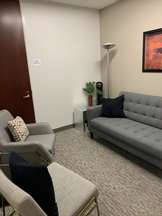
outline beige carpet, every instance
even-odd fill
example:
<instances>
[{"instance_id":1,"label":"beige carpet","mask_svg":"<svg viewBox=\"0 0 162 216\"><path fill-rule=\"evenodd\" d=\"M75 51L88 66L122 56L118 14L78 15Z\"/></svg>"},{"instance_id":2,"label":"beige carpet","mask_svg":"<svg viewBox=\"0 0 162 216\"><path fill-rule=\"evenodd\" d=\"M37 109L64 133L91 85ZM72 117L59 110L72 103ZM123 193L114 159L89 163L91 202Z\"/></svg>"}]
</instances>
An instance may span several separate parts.
<instances>
[{"instance_id":1,"label":"beige carpet","mask_svg":"<svg viewBox=\"0 0 162 216\"><path fill-rule=\"evenodd\" d=\"M162 170L161 170L146 162L136 157L96 136L91 141L89 133L82 133L74 129L68 130L56 133L56 153L54 157L54 160L81 175L94 183L98 187L100 195L98 199L101 216L158 216L162 215ZM1 211L0 215L2 215Z\"/></svg>"},{"instance_id":2,"label":"beige carpet","mask_svg":"<svg viewBox=\"0 0 162 216\"><path fill-rule=\"evenodd\" d=\"M69 130L57 133L56 151L55 160L91 181L98 187L100 193L99 198L99 204L101 216L115 215L114 216L120 215L123 216L143 216L147 215L152 216L162 215L162 170L159 169L115 146L102 139L95 136L93 140L90 139L89 133L82 133L74 129Z\"/></svg>"}]
</instances>

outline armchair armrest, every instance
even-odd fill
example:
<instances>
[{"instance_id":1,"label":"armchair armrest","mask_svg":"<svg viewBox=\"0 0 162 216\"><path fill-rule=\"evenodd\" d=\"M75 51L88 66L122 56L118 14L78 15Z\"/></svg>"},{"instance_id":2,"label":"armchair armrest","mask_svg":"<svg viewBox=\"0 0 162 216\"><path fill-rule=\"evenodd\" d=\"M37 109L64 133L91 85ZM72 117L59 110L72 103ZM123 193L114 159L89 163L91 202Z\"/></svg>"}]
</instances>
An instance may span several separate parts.
<instances>
[{"instance_id":1,"label":"armchair armrest","mask_svg":"<svg viewBox=\"0 0 162 216\"><path fill-rule=\"evenodd\" d=\"M44 122L40 123L38 123L26 124L26 125L29 131L29 134L32 135L48 134L52 134L54 133L52 129L49 124L50 123Z\"/></svg>"},{"instance_id":2,"label":"armchair armrest","mask_svg":"<svg viewBox=\"0 0 162 216\"><path fill-rule=\"evenodd\" d=\"M96 106L88 107L87 112L88 127L89 131L92 131L90 130L91 128L90 121L94 118L99 117L99 116L101 113L102 105L98 105Z\"/></svg>"},{"instance_id":3,"label":"armchair armrest","mask_svg":"<svg viewBox=\"0 0 162 216\"><path fill-rule=\"evenodd\" d=\"M35 153L41 157L47 162L51 162L52 160L52 154L41 144L37 141L33 141L35 142L9 142L1 145L0 152L2 158L3 155L9 155L11 151L13 151L17 153L28 154L29 154L29 158L31 153ZM8 159L9 156L7 156Z\"/></svg>"}]
</instances>

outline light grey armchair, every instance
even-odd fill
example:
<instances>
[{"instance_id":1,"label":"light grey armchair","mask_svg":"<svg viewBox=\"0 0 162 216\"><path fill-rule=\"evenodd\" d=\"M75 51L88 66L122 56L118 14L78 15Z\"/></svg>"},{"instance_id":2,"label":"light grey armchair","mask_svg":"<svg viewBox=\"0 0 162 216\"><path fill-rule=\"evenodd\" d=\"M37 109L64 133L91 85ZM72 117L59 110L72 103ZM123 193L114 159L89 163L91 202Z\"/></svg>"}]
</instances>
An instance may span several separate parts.
<instances>
[{"instance_id":1,"label":"light grey armchair","mask_svg":"<svg viewBox=\"0 0 162 216\"><path fill-rule=\"evenodd\" d=\"M53 131L48 123L38 123L26 124L27 127L29 131L29 135L25 141L23 142L15 142L7 126L8 121L10 121L14 119L10 112L6 110L1 110L0 113L0 166L8 165L10 152L13 151L18 153L26 159L29 163L36 164L44 164L48 165L52 161L52 157L54 152L55 142L55 135Z\"/></svg>"},{"instance_id":2,"label":"light grey armchair","mask_svg":"<svg viewBox=\"0 0 162 216\"><path fill-rule=\"evenodd\" d=\"M93 210L97 210L96 215L100 216L99 208L97 199L99 194L97 187L92 183L86 179L70 170L55 162L52 162L47 168L52 180L54 187L55 192L55 196L58 208L59 216L81 216L85 215L87 216L91 214ZM14 184L6 177L4 173L0 169L0 193L2 198L3 214L5 216L5 212L4 199L14 208L12 209L17 212L19 216L47 216L47 215L31 196L19 187Z\"/></svg>"}]
</instances>

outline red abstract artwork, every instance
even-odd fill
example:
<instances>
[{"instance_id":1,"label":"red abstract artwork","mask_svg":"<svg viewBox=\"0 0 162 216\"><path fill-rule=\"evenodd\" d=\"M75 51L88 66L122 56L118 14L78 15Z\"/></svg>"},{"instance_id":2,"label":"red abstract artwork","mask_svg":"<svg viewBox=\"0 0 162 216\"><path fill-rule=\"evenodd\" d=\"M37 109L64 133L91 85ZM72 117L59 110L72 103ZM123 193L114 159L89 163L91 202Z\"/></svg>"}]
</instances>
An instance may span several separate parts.
<instances>
[{"instance_id":1,"label":"red abstract artwork","mask_svg":"<svg viewBox=\"0 0 162 216\"><path fill-rule=\"evenodd\" d=\"M157 29L159 30L148 31L150 32L144 32L144 36L143 40L144 44L143 51L143 72L162 72L162 29Z\"/></svg>"}]
</instances>

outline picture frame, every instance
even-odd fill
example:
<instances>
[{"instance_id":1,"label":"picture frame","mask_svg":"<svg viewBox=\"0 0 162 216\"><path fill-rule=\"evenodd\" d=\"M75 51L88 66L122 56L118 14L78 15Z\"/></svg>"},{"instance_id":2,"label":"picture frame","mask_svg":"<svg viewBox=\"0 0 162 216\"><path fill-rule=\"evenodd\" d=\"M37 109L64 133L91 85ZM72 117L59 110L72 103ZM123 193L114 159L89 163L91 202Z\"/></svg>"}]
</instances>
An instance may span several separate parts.
<instances>
[{"instance_id":1,"label":"picture frame","mask_svg":"<svg viewBox=\"0 0 162 216\"><path fill-rule=\"evenodd\" d=\"M162 28L158 29L157 29L149 31L143 32L143 54L142 71L145 72L157 72L162 73Z\"/></svg>"}]
</instances>

